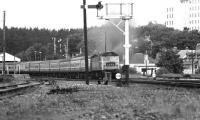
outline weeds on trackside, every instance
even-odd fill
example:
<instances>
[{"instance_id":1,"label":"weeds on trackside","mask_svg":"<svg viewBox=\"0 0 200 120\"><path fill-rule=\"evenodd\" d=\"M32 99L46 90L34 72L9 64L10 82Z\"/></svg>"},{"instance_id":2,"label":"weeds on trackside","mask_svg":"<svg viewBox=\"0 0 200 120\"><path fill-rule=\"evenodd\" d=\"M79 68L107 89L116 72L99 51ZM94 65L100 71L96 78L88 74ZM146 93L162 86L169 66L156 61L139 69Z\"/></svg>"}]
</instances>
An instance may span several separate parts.
<instances>
[{"instance_id":1,"label":"weeds on trackside","mask_svg":"<svg viewBox=\"0 0 200 120\"><path fill-rule=\"evenodd\" d=\"M18 96L14 98L0 101L0 119L2 120L6 119L15 120L20 120L35 119L39 120L48 119L54 120L67 118L70 119L83 120L81 119L104 120L108 119L115 120L125 119L127 120L131 119L156 120L167 120L176 119L187 120L200 119L200 89L191 89L168 87L164 87L153 85L138 85L138 84L127 87L119 87L99 85L71 85L67 84L66 87L60 87L61 91L59 89L58 95L56 92L53 94L47 94L49 91L49 89L40 88L33 94Z\"/></svg>"}]
</instances>

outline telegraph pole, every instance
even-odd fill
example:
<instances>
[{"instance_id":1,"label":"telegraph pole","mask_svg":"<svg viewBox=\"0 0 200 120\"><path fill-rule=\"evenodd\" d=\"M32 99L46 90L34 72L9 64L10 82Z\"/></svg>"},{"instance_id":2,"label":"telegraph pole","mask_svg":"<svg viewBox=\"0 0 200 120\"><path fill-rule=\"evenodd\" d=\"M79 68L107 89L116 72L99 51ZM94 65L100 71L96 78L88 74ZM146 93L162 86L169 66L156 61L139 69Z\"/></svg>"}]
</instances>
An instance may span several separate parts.
<instances>
[{"instance_id":1,"label":"telegraph pole","mask_svg":"<svg viewBox=\"0 0 200 120\"><path fill-rule=\"evenodd\" d=\"M56 39L57 38L53 37L54 47L54 55L56 55Z\"/></svg>"},{"instance_id":2,"label":"telegraph pole","mask_svg":"<svg viewBox=\"0 0 200 120\"><path fill-rule=\"evenodd\" d=\"M85 51L85 76L86 84L90 85L89 84L88 73L88 54L87 39L87 18L86 14L87 16L86 9L86 0L83 0L83 15L84 29L84 37Z\"/></svg>"},{"instance_id":3,"label":"telegraph pole","mask_svg":"<svg viewBox=\"0 0 200 120\"><path fill-rule=\"evenodd\" d=\"M4 10L3 13L3 75L5 75L5 53L6 49L5 38L5 16L6 12Z\"/></svg>"},{"instance_id":4,"label":"telegraph pole","mask_svg":"<svg viewBox=\"0 0 200 120\"><path fill-rule=\"evenodd\" d=\"M107 50L107 45L106 47L107 42L106 44L107 40L107 33L105 31L105 53Z\"/></svg>"}]
</instances>

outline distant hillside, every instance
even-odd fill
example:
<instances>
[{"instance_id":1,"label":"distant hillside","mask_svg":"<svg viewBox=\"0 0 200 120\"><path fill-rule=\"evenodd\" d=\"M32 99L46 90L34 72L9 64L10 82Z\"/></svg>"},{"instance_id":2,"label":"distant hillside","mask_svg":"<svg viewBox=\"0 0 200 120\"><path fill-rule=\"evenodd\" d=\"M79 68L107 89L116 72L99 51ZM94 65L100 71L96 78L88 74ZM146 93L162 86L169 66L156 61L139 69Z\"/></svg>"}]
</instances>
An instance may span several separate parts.
<instances>
[{"instance_id":1,"label":"distant hillside","mask_svg":"<svg viewBox=\"0 0 200 120\"><path fill-rule=\"evenodd\" d=\"M68 42L68 51L69 51L68 55L71 56L80 53L80 47L84 55L84 48L83 29L62 29L57 31L53 30L43 29L33 28L35 29L29 28L10 28L6 30L6 52L16 55L22 59L26 61L35 59L35 51L41 52L41 59L51 59L64 58L65 52L66 47ZM129 36L131 45L130 49L130 53L131 57L134 53L147 53L153 58L155 58L157 53L163 50L171 49L174 47L178 47L176 48L182 50L187 47L190 49L195 49L197 44L200 43L200 34L198 30L189 31L187 28L182 31L178 30L174 30L173 28L168 28L164 25L158 24L149 23L149 24L145 26L135 27L130 26ZM114 51L120 55L120 60L123 61L124 49L124 37L123 33L119 31L116 27L109 23L107 23L100 27L94 27L88 28L88 54L91 55L97 53L101 53L105 51L105 45L106 47L106 51ZM3 31L0 28L0 53L2 50L2 40L3 36L2 35ZM57 38L56 39L56 54L54 54L54 44L53 37ZM124 30L124 23L121 23L119 27ZM39 58L38 52L36 57ZM149 36L149 40L147 39Z\"/></svg>"},{"instance_id":2,"label":"distant hillside","mask_svg":"<svg viewBox=\"0 0 200 120\"><path fill-rule=\"evenodd\" d=\"M82 30L83 29L62 29L57 31L53 30L43 29L33 28L35 29L29 28L13 28L15 27L6 29L6 52L10 53L11 54L17 55L20 57L24 57L20 55L30 56L29 57L25 59L28 60L34 59L31 57L34 56L33 53L35 51L41 52L42 51L44 55L42 56L52 56L53 52L53 46L54 42L53 41L53 37L57 38L56 39L56 44L58 48L57 49L60 49L58 43L59 45L58 40L62 39L62 54L64 51L64 44L66 44L66 38L70 39L69 40L69 44L70 54L73 54L79 51L79 49L76 49L76 45L82 41L82 35L83 37ZM1 48L0 46L0 51L2 51L2 41L3 37L2 34L3 32L1 28L0 31L0 42ZM57 50L58 53L59 50Z\"/></svg>"}]
</instances>

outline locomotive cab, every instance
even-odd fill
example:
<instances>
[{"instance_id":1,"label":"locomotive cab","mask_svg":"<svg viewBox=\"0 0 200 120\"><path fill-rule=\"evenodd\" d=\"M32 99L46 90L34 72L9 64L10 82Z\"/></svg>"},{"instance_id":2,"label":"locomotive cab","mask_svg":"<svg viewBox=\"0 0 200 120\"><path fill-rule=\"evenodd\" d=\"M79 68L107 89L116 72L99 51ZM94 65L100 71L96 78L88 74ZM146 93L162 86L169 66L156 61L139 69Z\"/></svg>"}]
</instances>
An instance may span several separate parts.
<instances>
[{"instance_id":1,"label":"locomotive cab","mask_svg":"<svg viewBox=\"0 0 200 120\"><path fill-rule=\"evenodd\" d=\"M113 52L106 52L101 54L95 55L94 54L91 58L91 64L92 78L96 79L97 78L105 79L109 79L110 82L112 80L110 79L115 79L115 75L117 71L118 69L119 71L119 55Z\"/></svg>"}]
</instances>

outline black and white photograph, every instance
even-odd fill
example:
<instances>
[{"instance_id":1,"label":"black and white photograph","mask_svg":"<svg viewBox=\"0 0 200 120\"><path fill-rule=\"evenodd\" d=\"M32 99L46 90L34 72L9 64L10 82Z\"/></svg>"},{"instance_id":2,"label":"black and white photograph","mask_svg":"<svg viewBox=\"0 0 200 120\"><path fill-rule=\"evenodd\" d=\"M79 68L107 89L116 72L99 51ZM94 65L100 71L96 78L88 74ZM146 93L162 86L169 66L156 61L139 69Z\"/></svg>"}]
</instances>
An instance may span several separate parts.
<instances>
[{"instance_id":1,"label":"black and white photograph","mask_svg":"<svg viewBox=\"0 0 200 120\"><path fill-rule=\"evenodd\" d=\"M200 10L200 0L0 0L0 120L200 120Z\"/></svg>"}]
</instances>

